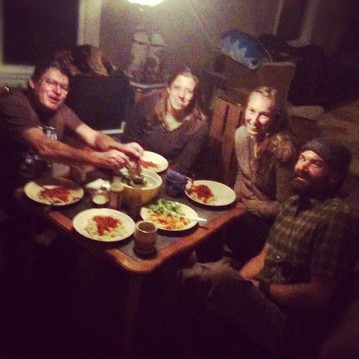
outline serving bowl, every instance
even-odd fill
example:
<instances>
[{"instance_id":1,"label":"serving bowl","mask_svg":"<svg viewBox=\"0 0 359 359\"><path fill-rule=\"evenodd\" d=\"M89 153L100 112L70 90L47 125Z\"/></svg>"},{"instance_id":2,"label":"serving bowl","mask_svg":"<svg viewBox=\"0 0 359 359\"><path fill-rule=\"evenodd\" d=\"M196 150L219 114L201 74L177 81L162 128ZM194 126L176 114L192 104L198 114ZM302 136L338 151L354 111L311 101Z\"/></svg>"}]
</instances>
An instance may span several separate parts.
<instances>
[{"instance_id":1,"label":"serving bowl","mask_svg":"<svg viewBox=\"0 0 359 359\"><path fill-rule=\"evenodd\" d=\"M124 168L118 172L121 182L124 186L123 197L123 202L127 205L134 201L138 195L142 206L150 202L155 198L159 191L161 187L163 182L161 176L155 172L151 170L146 169L142 169L142 174L145 184L134 187L128 180L128 170Z\"/></svg>"}]
</instances>

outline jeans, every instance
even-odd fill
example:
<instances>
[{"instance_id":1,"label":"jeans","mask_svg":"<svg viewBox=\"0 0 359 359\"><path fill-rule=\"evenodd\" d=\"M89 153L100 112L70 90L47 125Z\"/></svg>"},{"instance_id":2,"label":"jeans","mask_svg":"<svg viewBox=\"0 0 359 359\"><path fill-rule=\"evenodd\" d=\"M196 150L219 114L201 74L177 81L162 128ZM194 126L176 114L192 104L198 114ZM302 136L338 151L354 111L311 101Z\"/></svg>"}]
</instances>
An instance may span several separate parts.
<instances>
[{"instance_id":1,"label":"jeans","mask_svg":"<svg viewBox=\"0 0 359 359\"><path fill-rule=\"evenodd\" d=\"M194 267L181 270L178 275L179 285L187 305L191 302L191 310L200 310L204 316L209 312L217 314L242 334L264 349L279 356L284 356L298 337L298 332L284 311L253 286L252 282L242 279L237 270L231 267L230 262L222 261L207 263L197 263ZM193 314L190 318L196 318Z\"/></svg>"}]
</instances>

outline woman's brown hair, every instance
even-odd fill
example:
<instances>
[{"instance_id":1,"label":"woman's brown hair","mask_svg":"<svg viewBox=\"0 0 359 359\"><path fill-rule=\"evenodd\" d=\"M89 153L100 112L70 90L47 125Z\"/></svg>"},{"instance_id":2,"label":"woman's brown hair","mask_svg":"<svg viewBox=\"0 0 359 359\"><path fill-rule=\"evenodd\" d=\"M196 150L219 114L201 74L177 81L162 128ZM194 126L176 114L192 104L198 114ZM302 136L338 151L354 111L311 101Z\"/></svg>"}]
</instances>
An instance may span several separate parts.
<instances>
[{"instance_id":1,"label":"woman's brown hair","mask_svg":"<svg viewBox=\"0 0 359 359\"><path fill-rule=\"evenodd\" d=\"M193 116L202 120L206 120L207 117L202 108L201 97L200 93L199 80L190 67L186 65L181 65L175 70L169 78L167 82L167 87L170 87L177 78L179 76L189 77L193 79L196 84L193 96L191 101L185 110L183 121L190 120ZM167 105L168 107L168 99L169 95L166 87L162 94L161 98L156 105L154 110L156 116L160 122L165 123L165 117L168 112Z\"/></svg>"}]
</instances>

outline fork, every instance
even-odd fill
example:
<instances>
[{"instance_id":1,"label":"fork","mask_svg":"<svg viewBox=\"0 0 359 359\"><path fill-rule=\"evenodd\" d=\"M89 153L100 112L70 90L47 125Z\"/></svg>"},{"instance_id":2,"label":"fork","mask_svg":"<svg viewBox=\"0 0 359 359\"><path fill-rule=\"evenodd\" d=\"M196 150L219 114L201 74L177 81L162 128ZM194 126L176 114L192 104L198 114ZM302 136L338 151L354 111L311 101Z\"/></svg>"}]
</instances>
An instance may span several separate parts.
<instances>
[{"instance_id":1,"label":"fork","mask_svg":"<svg viewBox=\"0 0 359 359\"><path fill-rule=\"evenodd\" d=\"M206 223L207 221L207 219L200 217L196 217L188 216L181 214L178 213L174 211L169 211L170 213L176 217L179 217L187 219L191 221L194 221Z\"/></svg>"}]
</instances>

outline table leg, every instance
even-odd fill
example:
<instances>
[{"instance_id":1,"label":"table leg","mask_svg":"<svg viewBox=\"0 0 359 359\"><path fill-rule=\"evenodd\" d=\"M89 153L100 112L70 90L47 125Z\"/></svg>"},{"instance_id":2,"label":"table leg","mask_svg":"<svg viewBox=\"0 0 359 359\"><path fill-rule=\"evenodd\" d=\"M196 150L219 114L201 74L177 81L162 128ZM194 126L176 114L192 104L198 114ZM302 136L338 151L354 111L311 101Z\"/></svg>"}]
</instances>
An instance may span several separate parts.
<instances>
[{"instance_id":1,"label":"table leg","mask_svg":"<svg viewBox=\"0 0 359 359\"><path fill-rule=\"evenodd\" d=\"M123 322L121 336L121 359L128 359L130 356L134 331L135 327L135 323L138 306L141 292L142 280L141 278L136 278L130 277L128 283L127 296L125 306Z\"/></svg>"}]
</instances>

